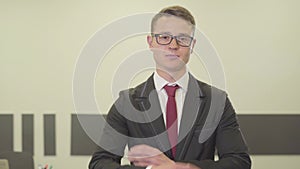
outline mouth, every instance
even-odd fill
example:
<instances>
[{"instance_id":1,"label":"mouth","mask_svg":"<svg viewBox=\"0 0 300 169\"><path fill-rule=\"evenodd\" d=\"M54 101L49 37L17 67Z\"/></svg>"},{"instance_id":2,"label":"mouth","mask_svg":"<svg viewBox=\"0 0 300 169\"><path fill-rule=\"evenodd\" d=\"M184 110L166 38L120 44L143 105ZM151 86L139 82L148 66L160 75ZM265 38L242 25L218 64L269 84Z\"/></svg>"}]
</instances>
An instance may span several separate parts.
<instances>
[{"instance_id":1,"label":"mouth","mask_svg":"<svg viewBox=\"0 0 300 169\"><path fill-rule=\"evenodd\" d=\"M174 54L166 54L168 55L164 55L168 58L174 59L179 58L179 56Z\"/></svg>"}]
</instances>

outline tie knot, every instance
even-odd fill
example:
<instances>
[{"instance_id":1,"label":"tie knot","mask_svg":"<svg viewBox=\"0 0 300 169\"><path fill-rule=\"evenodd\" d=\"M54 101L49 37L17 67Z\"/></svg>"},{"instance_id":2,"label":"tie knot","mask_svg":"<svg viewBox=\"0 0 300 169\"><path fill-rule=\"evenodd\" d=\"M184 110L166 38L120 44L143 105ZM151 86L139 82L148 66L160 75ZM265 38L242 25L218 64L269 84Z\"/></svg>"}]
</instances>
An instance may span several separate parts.
<instances>
[{"instance_id":1,"label":"tie knot","mask_svg":"<svg viewBox=\"0 0 300 169\"><path fill-rule=\"evenodd\" d=\"M164 88L166 91L168 96L171 97L175 97L175 94L176 90L180 87L177 85L171 86L165 85Z\"/></svg>"}]
</instances>

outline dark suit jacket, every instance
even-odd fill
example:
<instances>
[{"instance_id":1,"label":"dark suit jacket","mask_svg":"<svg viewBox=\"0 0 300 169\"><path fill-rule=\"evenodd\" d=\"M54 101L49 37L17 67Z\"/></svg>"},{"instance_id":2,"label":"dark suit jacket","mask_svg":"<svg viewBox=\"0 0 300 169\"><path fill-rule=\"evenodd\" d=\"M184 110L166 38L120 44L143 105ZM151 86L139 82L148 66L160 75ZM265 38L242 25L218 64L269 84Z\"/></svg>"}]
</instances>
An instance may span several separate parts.
<instances>
[{"instance_id":1,"label":"dark suit jacket","mask_svg":"<svg viewBox=\"0 0 300 169\"><path fill-rule=\"evenodd\" d=\"M89 165L89 169L109 169L126 168L139 169L143 167L129 166L120 166L120 161L123 155L124 148L127 144L129 148L138 144L146 144L157 148L166 154L167 156L175 161L188 162L192 163L198 166L202 169L246 169L251 168L251 163L250 158L247 152L247 148L238 124L235 112L225 92L197 80L190 74L188 89L185 99L179 133L178 144L176 147L176 156L172 157L170 146L159 102L152 75L148 80L134 88L120 92L120 96L111 108L107 116L107 124L104 129L101 138L99 150L94 153ZM219 157L219 161L214 161L214 157L216 149Z\"/></svg>"}]
</instances>

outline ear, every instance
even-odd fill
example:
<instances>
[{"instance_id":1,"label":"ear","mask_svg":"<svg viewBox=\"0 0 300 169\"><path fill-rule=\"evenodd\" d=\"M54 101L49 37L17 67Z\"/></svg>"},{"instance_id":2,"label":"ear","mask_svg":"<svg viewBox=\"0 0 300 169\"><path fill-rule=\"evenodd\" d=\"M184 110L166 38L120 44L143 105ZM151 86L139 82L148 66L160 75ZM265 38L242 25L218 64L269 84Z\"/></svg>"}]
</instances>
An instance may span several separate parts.
<instances>
[{"instance_id":1,"label":"ear","mask_svg":"<svg viewBox=\"0 0 300 169\"><path fill-rule=\"evenodd\" d=\"M152 41L153 43L153 38L150 34L149 36L148 34L147 39L148 46L150 49L153 48Z\"/></svg>"},{"instance_id":2,"label":"ear","mask_svg":"<svg viewBox=\"0 0 300 169\"><path fill-rule=\"evenodd\" d=\"M192 54L193 52L194 46L196 43L196 39L193 39L190 49L190 53Z\"/></svg>"}]
</instances>

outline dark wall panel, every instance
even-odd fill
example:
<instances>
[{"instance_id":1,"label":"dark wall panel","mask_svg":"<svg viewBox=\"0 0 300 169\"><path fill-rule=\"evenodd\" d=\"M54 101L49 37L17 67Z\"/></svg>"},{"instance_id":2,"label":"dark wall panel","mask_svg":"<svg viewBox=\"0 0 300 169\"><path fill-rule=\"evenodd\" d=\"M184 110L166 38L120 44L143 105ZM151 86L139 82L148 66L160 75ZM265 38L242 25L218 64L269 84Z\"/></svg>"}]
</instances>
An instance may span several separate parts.
<instances>
[{"instance_id":1,"label":"dark wall panel","mask_svg":"<svg viewBox=\"0 0 300 169\"><path fill-rule=\"evenodd\" d=\"M240 125L248 144L251 154L263 154L267 155L280 154L300 154L300 136L299 132L300 126L300 115L238 115ZM91 155L96 150L97 146L89 137L85 132L78 119L78 116L86 121L90 122L92 127L97 131L101 130L97 123L98 119L102 115L81 115L73 114L71 117L71 155ZM13 133L13 115L0 114L0 151L12 151L14 142ZM44 115L44 155L56 155L56 141L55 114ZM22 143L23 151L34 153L34 119L32 114L22 115Z\"/></svg>"},{"instance_id":2,"label":"dark wall panel","mask_svg":"<svg viewBox=\"0 0 300 169\"><path fill-rule=\"evenodd\" d=\"M12 151L13 149L13 115L0 115L0 152L5 151Z\"/></svg>"},{"instance_id":3,"label":"dark wall panel","mask_svg":"<svg viewBox=\"0 0 300 169\"><path fill-rule=\"evenodd\" d=\"M300 154L300 115L238 115L239 119L242 131L243 131L246 140L250 149L250 154L264 154L268 155L275 154Z\"/></svg>"},{"instance_id":4,"label":"dark wall panel","mask_svg":"<svg viewBox=\"0 0 300 169\"><path fill-rule=\"evenodd\" d=\"M56 138L55 121L55 115L53 114L46 114L48 115L44 115L44 155L56 155Z\"/></svg>"},{"instance_id":5,"label":"dark wall panel","mask_svg":"<svg viewBox=\"0 0 300 169\"><path fill-rule=\"evenodd\" d=\"M22 146L23 152L27 152L32 154L33 156L34 152L34 121L34 116L31 114L25 114L27 115L22 115Z\"/></svg>"},{"instance_id":6,"label":"dark wall panel","mask_svg":"<svg viewBox=\"0 0 300 169\"><path fill-rule=\"evenodd\" d=\"M96 143L87 135L85 131L82 127L79 120L78 119L79 116L81 121L82 120L86 122L89 122L93 127L94 125L94 131L97 132L97 130L100 134L101 127L99 127L98 120L100 118L102 118L101 115L81 115L73 114L71 117L71 155L91 155L97 148L98 147Z\"/></svg>"}]
</instances>

